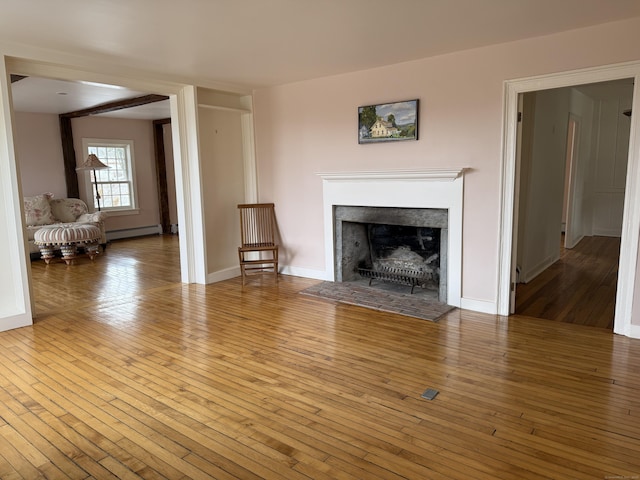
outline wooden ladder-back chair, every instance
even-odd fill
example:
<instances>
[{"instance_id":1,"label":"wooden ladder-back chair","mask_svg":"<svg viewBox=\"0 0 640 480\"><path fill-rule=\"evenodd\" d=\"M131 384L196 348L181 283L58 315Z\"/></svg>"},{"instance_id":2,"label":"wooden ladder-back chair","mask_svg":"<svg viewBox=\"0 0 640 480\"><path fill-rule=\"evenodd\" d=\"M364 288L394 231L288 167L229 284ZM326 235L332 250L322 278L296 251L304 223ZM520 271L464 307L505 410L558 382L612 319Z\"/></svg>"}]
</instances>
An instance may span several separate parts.
<instances>
[{"instance_id":1,"label":"wooden ladder-back chair","mask_svg":"<svg viewBox=\"0 0 640 480\"><path fill-rule=\"evenodd\" d=\"M238 249L239 259L243 286L245 282L247 274L254 273L272 273L277 282L278 276L278 246L276 242L276 229L274 203L258 203L256 204L239 204L238 208L240 213L241 245Z\"/></svg>"}]
</instances>

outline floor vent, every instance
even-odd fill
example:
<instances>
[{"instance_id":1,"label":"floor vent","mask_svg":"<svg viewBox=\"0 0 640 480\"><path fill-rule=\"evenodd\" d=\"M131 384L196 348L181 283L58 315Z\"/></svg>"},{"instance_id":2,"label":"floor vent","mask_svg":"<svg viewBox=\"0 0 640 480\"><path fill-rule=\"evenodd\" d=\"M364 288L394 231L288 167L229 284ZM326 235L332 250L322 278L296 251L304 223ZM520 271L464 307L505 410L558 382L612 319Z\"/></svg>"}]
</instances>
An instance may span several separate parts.
<instances>
[{"instance_id":1,"label":"floor vent","mask_svg":"<svg viewBox=\"0 0 640 480\"><path fill-rule=\"evenodd\" d=\"M430 388L428 388L422 393L421 397L428 400L433 400L439 392L437 390Z\"/></svg>"}]
</instances>

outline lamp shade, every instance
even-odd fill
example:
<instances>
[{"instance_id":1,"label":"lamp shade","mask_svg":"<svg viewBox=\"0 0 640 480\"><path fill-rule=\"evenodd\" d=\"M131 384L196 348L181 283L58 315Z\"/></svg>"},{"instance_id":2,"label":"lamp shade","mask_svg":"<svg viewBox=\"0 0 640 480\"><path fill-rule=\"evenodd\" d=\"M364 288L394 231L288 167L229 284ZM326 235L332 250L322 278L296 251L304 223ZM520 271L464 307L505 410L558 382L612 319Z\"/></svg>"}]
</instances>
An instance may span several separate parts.
<instances>
[{"instance_id":1,"label":"lamp shade","mask_svg":"<svg viewBox=\"0 0 640 480\"><path fill-rule=\"evenodd\" d=\"M89 154L87 158L83 164L75 170L88 170L103 169L110 167L101 162L98 157L94 154Z\"/></svg>"}]
</instances>

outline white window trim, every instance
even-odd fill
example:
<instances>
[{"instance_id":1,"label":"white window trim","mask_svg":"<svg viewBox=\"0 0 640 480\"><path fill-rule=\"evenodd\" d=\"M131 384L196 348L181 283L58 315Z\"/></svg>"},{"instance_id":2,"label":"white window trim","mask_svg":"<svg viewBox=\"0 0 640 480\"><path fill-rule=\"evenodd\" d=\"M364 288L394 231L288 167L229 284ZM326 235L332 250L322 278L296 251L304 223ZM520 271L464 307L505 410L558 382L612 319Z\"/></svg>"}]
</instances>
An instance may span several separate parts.
<instances>
[{"instance_id":1,"label":"white window trim","mask_svg":"<svg viewBox=\"0 0 640 480\"><path fill-rule=\"evenodd\" d=\"M128 207L120 207L114 208L101 205L101 209L108 212L113 215L131 215L139 213L138 200L138 191L135 170L134 140L114 139L88 138L82 138L83 158L87 158L89 147L98 145L103 146L124 146L128 147L131 176L131 182L132 190L131 194L132 200L132 206ZM88 206L90 211L96 211L94 204L95 190L91 178L91 171L87 169L84 173L84 187Z\"/></svg>"}]
</instances>

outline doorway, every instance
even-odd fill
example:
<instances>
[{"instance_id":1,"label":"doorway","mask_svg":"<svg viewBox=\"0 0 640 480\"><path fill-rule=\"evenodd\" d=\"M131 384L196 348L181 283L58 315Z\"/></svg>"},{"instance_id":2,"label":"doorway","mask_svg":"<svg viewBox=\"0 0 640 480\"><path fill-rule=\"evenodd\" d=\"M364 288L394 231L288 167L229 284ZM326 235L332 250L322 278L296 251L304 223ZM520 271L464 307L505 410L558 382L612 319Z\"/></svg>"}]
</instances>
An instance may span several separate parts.
<instances>
[{"instance_id":1,"label":"doorway","mask_svg":"<svg viewBox=\"0 0 640 480\"><path fill-rule=\"evenodd\" d=\"M147 91L170 96L171 116L174 121L173 134L173 149L176 153L176 193L179 223L183 227L179 245L181 278L182 283L206 283L205 240L198 226L203 216L203 209L200 201L201 195L199 171L199 158L196 150L190 147L197 144L198 135L196 111L197 107L196 87L145 78L133 77L127 75L119 76L118 72L98 73L42 62L12 57L4 57L4 77L8 80L9 72L18 72L22 75L77 81L81 80L122 86L141 91ZM5 251L15 252L16 262L9 267L10 273L3 279L8 293L19 291L20 295L8 298L12 300L4 310L3 323L0 329L4 330L32 324L31 276L27 258L24 254L23 233L10 229L4 236L0 236L0 241ZM9 167L2 172L10 174L0 177L7 190L7 207L0 215L7 225L22 225L23 221L20 217L21 190L17 183L12 126L12 112L9 99L10 93L8 82L4 81L0 86L2 91L2 116L5 127L0 135L2 161ZM6 218L16 219L10 223Z\"/></svg>"},{"instance_id":2,"label":"doorway","mask_svg":"<svg viewBox=\"0 0 640 480\"><path fill-rule=\"evenodd\" d=\"M518 101L520 94L557 88L573 87L628 78L637 79L640 75L640 63L630 63L622 65L602 67L505 82L505 113L503 155L501 239L499 261L499 289L497 303L497 313L506 316L513 312L510 301L515 300L516 258L518 242L518 187L519 172L517 171ZM638 230L640 230L640 209L637 205L640 200L640 172L638 168L639 155L635 148L630 148L626 163L628 168L625 186L622 213L623 217L620 241L620 259L615 303L614 332L629 336L640 337L640 328L632 323L632 302L636 280L636 264L638 253ZM630 124L630 145L635 145L640 137L640 129L632 116ZM633 86L632 109L638 102L638 97ZM559 244L557 236L554 241Z\"/></svg>"},{"instance_id":3,"label":"doorway","mask_svg":"<svg viewBox=\"0 0 640 480\"><path fill-rule=\"evenodd\" d=\"M633 78L609 82L523 93L522 103L520 154L519 195L516 254L517 285L515 291L515 313L552 320L612 328L614 311L628 154L630 118L623 112L630 111L633 94Z\"/></svg>"},{"instance_id":4,"label":"doorway","mask_svg":"<svg viewBox=\"0 0 640 480\"><path fill-rule=\"evenodd\" d=\"M163 135L152 142L149 134L155 119L163 119L159 128L169 121L170 109L167 97L156 95L148 95L119 86L66 81L34 76L19 76L15 81L12 74L11 90L14 124L14 139L16 158L20 172L19 181L24 198L44 195L57 200L69 197L83 199L91 212L100 210L95 204L94 189L81 172L76 172L77 163L87 156L86 137L108 145L100 150L100 159L106 162L105 155L109 154L113 160L118 156L112 143L128 144L125 153L127 184L110 185L99 191L102 197L111 197L102 203L102 210L106 212L107 239L110 245L98 258L95 263L103 263L102 257L114 253L113 240L161 233L158 228L159 208L161 197L160 182L164 184L164 195L169 212L169 205L175 207L175 189L166 188L168 183L176 185L172 174L167 182L167 168L160 170L157 165L165 162L165 152L173 163L170 124L167 130L167 138ZM44 290L37 282L44 276L37 273L41 263L39 251L32 241L36 228L27 228L25 234L29 239L33 288L32 299L36 315L47 313L37 308L52 302L39 297ZM74 276L61 276L61 282L72 281ZM87 258L77 257L74 263L83 264ZM127 209L120 200L132 200ZM110 181L116 180L116 173L108 174ZM120 210L107 208L123 204ZM177 249L172 249L169 253L177 256ZM67 289L68 285L55 285L61 289ZM58 222L65 217L55 217L54 221ZM167 190L174 193L170 200ZM110 291L117 290L112 283Z\"/></svg>"}]
</instances>

